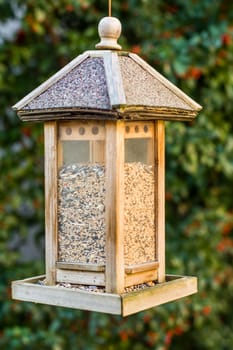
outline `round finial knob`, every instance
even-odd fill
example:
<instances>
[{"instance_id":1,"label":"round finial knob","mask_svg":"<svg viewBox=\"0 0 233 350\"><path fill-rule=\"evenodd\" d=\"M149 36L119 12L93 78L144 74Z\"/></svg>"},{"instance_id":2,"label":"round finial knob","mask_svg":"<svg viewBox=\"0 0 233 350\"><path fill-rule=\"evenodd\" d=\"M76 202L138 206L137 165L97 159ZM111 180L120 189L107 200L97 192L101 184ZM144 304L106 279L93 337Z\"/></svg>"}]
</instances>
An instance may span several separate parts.
<instances>
[{"instance_id":1,"label":"round finial knob","mask_svg":"<svg viewBox=\"0 0 233 350\"><path fill-rule=\"evenodd\" d=\"M117 41L120 36L121 32L121 23L117 18L113 17L105 17L100 20L98 27L98 30L101 41L96 46L97 49L110 49L121 50L121 46L117 43Z\"/></svg>"}]
</instances>

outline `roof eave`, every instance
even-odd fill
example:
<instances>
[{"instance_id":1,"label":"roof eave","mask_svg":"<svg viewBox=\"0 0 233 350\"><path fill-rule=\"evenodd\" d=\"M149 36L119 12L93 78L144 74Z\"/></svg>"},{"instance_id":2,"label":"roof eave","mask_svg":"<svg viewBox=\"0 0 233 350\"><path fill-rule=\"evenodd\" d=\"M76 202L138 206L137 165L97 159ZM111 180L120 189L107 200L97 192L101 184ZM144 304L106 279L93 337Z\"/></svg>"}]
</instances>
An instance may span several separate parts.
<instances>
[{"instance_id":1,"label":"roof eave","mask_svg":"<svg viewBox=\"0 0 233 350\"><path fill-rule=\"evenodd\" d=\"M191 110L166 107L136 106L132 106L122 107L122 106L117 109L119 113L123 119L136 120L155 120L186 121L191 121L195 119L200 109L196 110Z\"/></svg>"},{"instance_id":2,"label":"roof eave","mask_svg":"<svg viewBox=\"0 0 233 350\"><path fill-rule=\"evenodd\" d=\"M70 120L79 119L112 120L122 119L127 120L159 120L182 121L191 121L195 119L200 109L192 110L173 108L169 107L147 106L138 106L116 105L110 109L82 108L77 107L67 108L40 109L34 110L21 110L17 111L19 118L23 121L40 122L51 120Z\"/></svg>"}]
</instances>

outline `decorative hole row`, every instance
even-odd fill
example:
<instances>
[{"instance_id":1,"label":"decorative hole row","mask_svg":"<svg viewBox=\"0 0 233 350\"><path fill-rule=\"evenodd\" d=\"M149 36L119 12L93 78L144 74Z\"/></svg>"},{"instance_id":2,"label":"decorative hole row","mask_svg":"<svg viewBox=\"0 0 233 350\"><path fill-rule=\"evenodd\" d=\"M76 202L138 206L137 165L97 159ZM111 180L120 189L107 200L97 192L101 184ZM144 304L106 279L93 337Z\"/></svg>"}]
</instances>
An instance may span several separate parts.
<instances>
[{"instance_id":1,"label":"decorative hole row","mask_svg":"<svg viewBox=\"0 0 233 350\"><path fill-rule=\"evenodd\" d=\"M142 127L138 125L132 126L127 125L125 128L125 132L128 133L132 132L139 133L143 128L143 132L146 133L150 130L149 129L148 125L145 125ZM91 133L94 135L98 135L99 133L99 127L97 126L93 126L91 129ZM81 136L85 135L86 131L85 127L82 127L82 126L78 128L78 132ZM74 130L70 127L66 127L65 132L68 136L72 135L73 131Z\"/></svg>"},{"instance_id":2,"label":"decorative hole row","mask_svg":"<svg viewBox=\"0 0 233 350\"><path fill-rule=\"evenodd\" d=\"M138 133L140 131L140 127L137 125L130 127L128 124L125 128L126 133L128 133L133 129L135 133ZM149 127L146 125L143 126L143 130L146 134L149 130Z\"/></svg>"},{"instance_id":3,"label":"decorative hole row","mask_svg":"<svg viewBox=\"0 0 233 350\"><path fill-rule=\"evenodd\" d=\"M93 126L91 129L92 134L94 135L98 135L99 133L99 128L97 126ZM79 127L78 131L79 135L83 135L81 136L85 135L86 131L87 130L83 127ZM71 127L67 127L65 130L66 135L71 135L73 133L73 129Z\"/></svg>"}]
</instances>

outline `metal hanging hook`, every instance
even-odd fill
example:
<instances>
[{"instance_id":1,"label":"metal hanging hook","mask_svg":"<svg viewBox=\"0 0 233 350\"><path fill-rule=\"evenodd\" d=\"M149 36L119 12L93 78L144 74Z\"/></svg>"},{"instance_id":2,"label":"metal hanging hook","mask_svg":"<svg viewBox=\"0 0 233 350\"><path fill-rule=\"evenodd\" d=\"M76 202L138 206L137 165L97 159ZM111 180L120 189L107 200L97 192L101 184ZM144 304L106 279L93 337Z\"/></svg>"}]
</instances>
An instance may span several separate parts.
<instances>
[{"instance_id":1,"label":"metal hanging hook","mask_svg":"<svg viewBox=\"0 0 233 350\"><path fill-rule=\"evenodd\" d=\"M108 3L108 8L109 6L108 11L109 9L108 13L109 11L109 17L113 16L112 15L112 0L109 0Z\"/></svg>"}]
</instances>

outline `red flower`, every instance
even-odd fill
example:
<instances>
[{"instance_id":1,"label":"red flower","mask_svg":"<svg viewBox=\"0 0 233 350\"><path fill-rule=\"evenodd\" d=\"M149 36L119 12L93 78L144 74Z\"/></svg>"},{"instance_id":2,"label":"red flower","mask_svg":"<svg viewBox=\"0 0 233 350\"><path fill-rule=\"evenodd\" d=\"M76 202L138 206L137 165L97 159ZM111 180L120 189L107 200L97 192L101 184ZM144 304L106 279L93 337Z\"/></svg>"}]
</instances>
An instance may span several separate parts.
<instances>
[{"instance_id":1,"label":"red flower","mask_svg":"<svg viewBox=\"0 0 233 350\"><path fill-rule=\"evenodd\" d=\"M72 4L68 4L67 6L66 4L66 11L69 12L73 12L74 10L74 6Z\"/></svg>"},{"instance_id":2,"label":"red flower","mask_svg":"<svg viewBox=\"0 0 233 350\"><path fill-rule=\"evenodd\" d=\"M210 305L207 305L203 307L202 311L203 315L207 316L211 313L212 309Z\"/></svg>"},{"instance_id":3,"label":"red flower","mask_svg":"<svg viewBox=\"0 0 233 350\"><path fill-rule=\"evenodd\" d=\"M134 45L132 48L132 52L138 54L141 52L141 47L138 45Z\"/></svg>"},{"instance_id":4,"label":"red flower","mask_svg":"<svg viewBox=\"0 0 233 350\"><path fill-rule=\"evenodd\" d=\"M174 331L171 330L167 331L165 338L165 345L170 345L172 340L173 332Z\"/></svg>"},{"instance_id":5,"label":"red flower","mask_svg":"<svg viewBox=\"0 0 233 350\"><path fill-rule=\"evenodd\" d=\"M143 318L144 323L149 323L151 320L151 316L146 314L145 314Z\"/></svg>"},{"instance_id":6,"label":"red flower","mask_svg":"<svg viewBox=\"0 0 233 350\"><path fill-rule=\"evenodd\" d=\"M128 339L128 333L126 331L122 330L122 332L121 330L119 334L120 336L122 342L129 340Z\"/></svg>"},{"instance_id":7,"label":"red flower","mask_svg":"<svg viewBox=\"0 0 233 350\"><path fill-rule=\"evenodd\" d=\"M32 132L31 128L25 127L22 128L22 133L26 136L30 137Z\"/></svg>"},{"instance_id":8,"label":"red flower","mask_svg":"<svg viewBox=\"0 0 233 350\"><path fill-rule=\"evenodd\" d=\"M228 234L232 231L233 225L232 223L225 223L223 227L222 232L224 234Z\"/></svg>"},{"instance_id":9,"label":"red flower","mask_svg":"<svg viewBox=\"0 0 233 350\"><path fill-rule=\"evenodd\" d=\"M181 326L177 326L174 330L175 335L177 335L178 336L183 334L184 332L183 328Z\"/></svg>"},{"instance_id":10,"label":"red flower","mask_svg":"<svg viewBox=\"0 0 233 350\"><path fill-rule=\"evenodd\" d=\"M156 342L157 338L157 334L155 332L151 331L150 330L147 334L148 338L148 345L152 347Z\"/></svg>"},{"instance_id":11,"label":"red flower","mask_svg":"<svg viewBox=\"0 0 233 350\"><path fill-rule=\"evenodd\" d=\"M202 70L200 68L196 67L191 67L187 73L186 72L186 77L188 78L192 78L196 80L197 80L201 77L202 73Z\"/></svg>"},{"instance_id":12,"label":"red flower","mask_svg":"<svg viewBox=\"0 0 233 350\"><path fill-rule=\"evenodd\" d=\"M226 46L229 46L230 45L232 40L230 34L226 33L225 32L222 36L222 44Z\"/></svg>"},{"instance_id":13,"label":"red flower","mask_svg":"<svg viewBox=\"0 0 233 350\"><path fill-rule=\"evenodd\" d=\"M224 238L218 243L217 247L217 251L222 252L227 249L229 248L233 248L233 240L229 238Z\"/></svg>"},{"instance_id":14,"label":"red flower","mask_svg":"<svg viewBox=\"0 0 233 350\"><path fill-rule=\"evenodd\" d=\"M165 31L164 33L163 31L162 37L165 38L170 38L172 35L173 34L169 31Z\"/></svg>"}]
</instances>

